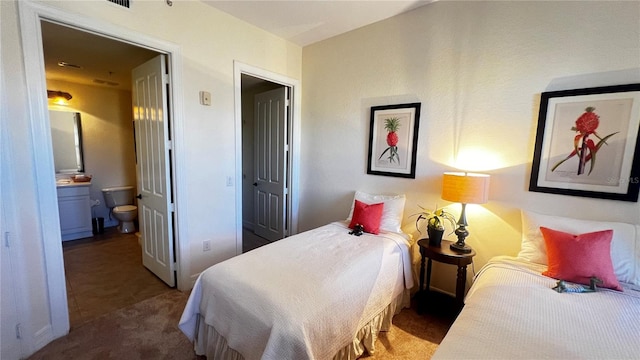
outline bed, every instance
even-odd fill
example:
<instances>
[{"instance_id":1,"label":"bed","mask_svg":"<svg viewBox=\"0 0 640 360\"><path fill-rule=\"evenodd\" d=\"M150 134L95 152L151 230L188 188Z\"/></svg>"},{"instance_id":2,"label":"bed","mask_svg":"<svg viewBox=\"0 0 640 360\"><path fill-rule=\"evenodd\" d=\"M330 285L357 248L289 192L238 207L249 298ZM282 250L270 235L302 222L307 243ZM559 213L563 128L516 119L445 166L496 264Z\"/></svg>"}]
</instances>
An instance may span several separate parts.
<instances>
[{"instance_id":1,"label":"bed","mask_svg":"<svg viewBox=\"0 0 640 360\"><path fill-rule=\"evenodd\" d=\"M640 260L639 226L612 222L598 222L565 218L527 212L523 212L523 232L522 249L517 257L500 256L492 259L478 273L465 299L465 306L438 348L433 359L512 359L517 358L546 359L636 359L640 357ZM610 242L610 255L612 270L622 291L603 288L591 293L560 293L553 290L559 280L542 274L558 264L545 252L553 247L542 237L540 228L548 227L573 234L580 234L612 230L613 236Z\"/></svg>"},{"instance_id":2,"label":"bed","mask_svg":"<svg viewBox=\"0 0 640 360\"><path fill-rule=\"evenodd\" d=\"M339 221L269 244L210 267L199 276L191 293L178 326L194 344L196 354L205 355L210 359L354 359L366 352L373 353L378 331L390 329L392 316L409 305L409 291L413 286L410 253L410 238L400 231L401 214L391 211L404 208L404 198L390 196L383 198L387 213L383 214L381 229L377 235L365 233L360 236L351 235L350 220L356 217L353 208L347 221ZM381 200L372 195L367 198L369 202Z\"/></svg>"}]
</instances>

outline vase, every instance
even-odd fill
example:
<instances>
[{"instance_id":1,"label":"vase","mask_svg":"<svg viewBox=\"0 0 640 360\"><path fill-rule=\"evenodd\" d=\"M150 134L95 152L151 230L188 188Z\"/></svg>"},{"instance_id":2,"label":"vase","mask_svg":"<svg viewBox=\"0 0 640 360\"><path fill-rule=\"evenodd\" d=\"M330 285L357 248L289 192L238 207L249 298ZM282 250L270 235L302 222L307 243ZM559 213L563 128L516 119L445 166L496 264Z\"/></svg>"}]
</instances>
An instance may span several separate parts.
<instances>
[{"instance_id":1,"label":"vase","mask_svg":"<svg viewBox=\"0 0 640 360\"><path fill-rule=\"evenodd\" d=\"M434 227L427 227L427 231L429 239L429 245L432 246L440 246L444 232L444 229L438 229Z\"/></svg>"}]
</instances>

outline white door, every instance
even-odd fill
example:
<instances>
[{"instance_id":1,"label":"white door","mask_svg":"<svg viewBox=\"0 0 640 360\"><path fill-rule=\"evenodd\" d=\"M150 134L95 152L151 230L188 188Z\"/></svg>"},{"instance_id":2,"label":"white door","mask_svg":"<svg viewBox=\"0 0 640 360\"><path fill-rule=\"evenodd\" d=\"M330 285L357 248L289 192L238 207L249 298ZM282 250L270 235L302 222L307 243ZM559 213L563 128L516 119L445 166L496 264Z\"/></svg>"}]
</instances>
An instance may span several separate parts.
<instances>
[{"instance_id":1,"label":"white door","mask_svg":"<svg viewBox=\"0 0 640 360\"><path fill-rule=\"evenodd\" d=\"M255 223L254 232L258 235L271 241L282 239L287 235L286 213L287 199L287 161L288 143L287 139L288 111L288 88L283 87L256 95L254 100L255 122L255 173L254 191Z\"/></svg>"},{"instance_id":2,"label":"white door","mask_svg":"<svg viewBox=\"0 0 640 360\"><path fill-rule=\"evenodd\" d=\"M170 163L169 115L167 109L167 87L169 79L166 69L165 54L155 58L132 70L132 93L137 164L138 216L142 241L143 265L170 286L175 286L175 273L173 233Z\"/></svg>"}]
</instances>

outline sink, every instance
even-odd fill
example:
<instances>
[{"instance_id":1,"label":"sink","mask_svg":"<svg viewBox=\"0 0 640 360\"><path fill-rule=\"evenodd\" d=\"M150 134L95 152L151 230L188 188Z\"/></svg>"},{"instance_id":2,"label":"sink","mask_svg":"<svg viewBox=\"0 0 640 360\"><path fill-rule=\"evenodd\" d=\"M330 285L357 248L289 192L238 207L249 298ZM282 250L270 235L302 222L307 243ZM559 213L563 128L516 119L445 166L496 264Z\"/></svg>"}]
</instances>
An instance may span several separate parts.
<instances>
[{"instance_id":1,"label":"sink","mask_svg":"<svg viewBox=\"0 0 640 360\"><path fill-rule=\"evenodd\" d=\"M74 187L89 186L91 185L91 181L85 181L81 182L73 181L70 179L58 179L56 182L56 187L60 188L65 187Z\"/></svg>"}]
</instances>

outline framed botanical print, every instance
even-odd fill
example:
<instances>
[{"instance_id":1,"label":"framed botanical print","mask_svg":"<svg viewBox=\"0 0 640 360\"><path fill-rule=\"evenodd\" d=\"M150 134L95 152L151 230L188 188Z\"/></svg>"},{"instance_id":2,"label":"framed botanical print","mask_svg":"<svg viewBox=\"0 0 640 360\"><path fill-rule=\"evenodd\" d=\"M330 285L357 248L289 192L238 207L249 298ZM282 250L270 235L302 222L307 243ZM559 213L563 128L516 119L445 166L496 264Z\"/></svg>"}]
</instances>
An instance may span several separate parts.
<instances>
[{"instance_id":1,"label":"framed botanical print","mask_svg":"<svg viewBox=\"0 0 640 360\"><path fill-rule=\"evenodd\" d=\"M529 191L629 201L637 201L640 184L640 167L638 133L640 126L640 84L623 85L548 92L542 93Z\"/></svg>"},{"instance_id":2,"label":"framed botanical print","mask_svg":"<svg viewBox=\"0 0 640 360\"><path fill-rule=\"evenodd\" d=\"M370 130L367 174L390 176L409 178L415 178L416 156L420 111L421 103L402 104L371 107Z\"/></svg>"}]
</instances>

